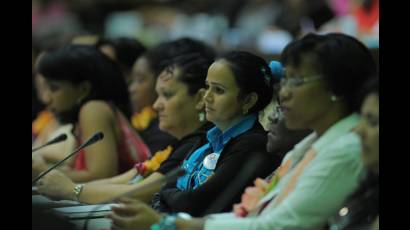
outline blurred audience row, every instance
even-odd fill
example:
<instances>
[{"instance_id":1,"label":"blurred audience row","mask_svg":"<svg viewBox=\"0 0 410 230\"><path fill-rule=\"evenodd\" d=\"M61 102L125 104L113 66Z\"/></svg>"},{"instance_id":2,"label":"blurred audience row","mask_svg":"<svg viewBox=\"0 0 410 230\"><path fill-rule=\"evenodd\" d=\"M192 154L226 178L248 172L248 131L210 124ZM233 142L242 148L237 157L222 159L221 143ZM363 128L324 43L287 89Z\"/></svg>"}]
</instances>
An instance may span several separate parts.
<instances>
[{"instance_id":1,"label":"blurred audience row","mask_svg":"<svg viewBox=\"0 0 410 230\"><path fill-rule=\"evenodd\" d=\"M136 38L147 46L152 46L166 40L187 37L203 40L217 49L245 49L266 57L270 55L279 55L285 46L293 39L300 37L309 32L342 32L358 38L370 48L379 48L379 0L238 0L218 1L214 0L200 1L191 0L181 1L170 0L140 1L92 1L35 0L32 5L32 19L33 45L41 49L50 44L71 40L72 37L87 34L100 34L108 38L127 37Z\"/></svg>"},{"instance_id":2,"label":"blurred audience row","mask_svg":"<svg viewBox=\"0 0 410 230\"><path fill-rule=\"evenodd\" d=\"M67 141L45 147L32 154L32 176L33 180L97 132L104 132L103 140L82 150L62 166L43 177L36 183L39 193L54 199L66 199L88 204L94 204L122 197L110 216L113 229L349 229L366 226L378 229L378 77L376 61L369 49L356 38L341 33L317 34L309 33L286 44L279 58L269 61L251 52L235 50L224 52L206 42L189 38L170 39L148 48L135 39L83 37L61 45L53 45L33 57L33 87L36 97L43 107L33 111L32 137L33 147L40 146L61 133L67 133ZM183 168L186 173L175 181L157 183L175 168ZM131 198L123 197L127 193Z\"/></svg>"}]
</instances>

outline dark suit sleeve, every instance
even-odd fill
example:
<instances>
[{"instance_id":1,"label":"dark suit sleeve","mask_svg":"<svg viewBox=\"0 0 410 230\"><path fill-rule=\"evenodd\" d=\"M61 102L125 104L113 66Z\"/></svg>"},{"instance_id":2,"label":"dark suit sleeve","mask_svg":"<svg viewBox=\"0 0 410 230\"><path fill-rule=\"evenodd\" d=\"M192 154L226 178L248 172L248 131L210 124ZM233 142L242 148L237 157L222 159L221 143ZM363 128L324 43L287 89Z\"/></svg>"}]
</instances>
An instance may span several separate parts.
<instances>
[{"instance_id":1,"label":"dark suit sleeve","mask_svg":"<svg viewBox=\"0 0 410 230\"><path fill-rule=\"evenodd\" d=\"M186 156L189 151L192 147L194 143L192 141L182 145L173 151L169 157L163 162L161 164L157 171L158 172L164 175L181 164L183 160Z\"/></svg>"},{"instance_id":2,"label":"dark suit sleeve","mask_svg":"<svg viewBox=\"0 0 410 230\"><path fill-rule=\"evenodd\" d=\"M220 211L231 210L233 202L238 202L245 187L251 185L254 179L258 177L266 177L278 164L272 161L271 156L267 154L265 149L266 141L266 134L256 133L256 134L239 137L227 145L222 153L216 169L211 177L203 184L194 190L186 191L182 191L174 187L165 189L161 191L161 201L170 208L172 212L187 212L194 216L199 216L203 214L213 202L227 187L230 182L235 179L239 172L244 167L250 156L257 156L263 158L254 168L249 171L249 175L247 180L243 181L243 185L238 187L233 193L229 202L223 207L216 207L214 211Z\"/></svg>"},{"instance_id":3,"label":"dark suit sleeve","mask_svg":"<svg viewBox=\"0 0 410 230\"><path fill-rule=\"evenodd\" d=\"M148 128L142 131L139 131L139 133L146 144L149 148L151 152L151 153L155 153L164 149L169 145L173 145L173 144L177 143L177 139L169 134L159 129L159 122L158 117L151 122L151 123Z\"/></svg>"}]
</instances>

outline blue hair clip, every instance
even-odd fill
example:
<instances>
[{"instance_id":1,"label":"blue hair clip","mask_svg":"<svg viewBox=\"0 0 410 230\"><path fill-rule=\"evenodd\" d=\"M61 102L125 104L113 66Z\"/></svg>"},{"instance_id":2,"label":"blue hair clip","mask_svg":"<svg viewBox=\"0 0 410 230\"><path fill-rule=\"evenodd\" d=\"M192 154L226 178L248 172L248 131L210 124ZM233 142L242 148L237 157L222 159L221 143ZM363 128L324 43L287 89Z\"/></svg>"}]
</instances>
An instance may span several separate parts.
<instances>
[{"instance_id":1,"label":"blue hair clip","mask_svg":"<svg viewBox=\"0 0 410 230\"><path fill-rule=\"evenodd\" d=\"M279 80L280 80L285 77L285 69L281 63L273 60L273 61L270 62L269 65L270 68L273 76Z\"/></svg>"}]
</instances>

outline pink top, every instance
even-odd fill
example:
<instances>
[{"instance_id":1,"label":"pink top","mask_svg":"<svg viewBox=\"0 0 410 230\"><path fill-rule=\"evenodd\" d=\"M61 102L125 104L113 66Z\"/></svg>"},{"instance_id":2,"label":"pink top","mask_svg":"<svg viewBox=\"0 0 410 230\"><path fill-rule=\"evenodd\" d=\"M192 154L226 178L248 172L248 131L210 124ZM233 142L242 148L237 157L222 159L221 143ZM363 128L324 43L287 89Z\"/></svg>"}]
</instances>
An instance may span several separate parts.
<instances>
[{"instance_id":1,"label":"pink top","mask_svg":"<svg viewBox=\"0 0 410 230\"><path fill-rule=\"evenodd\" d=\"M139 162L143 162L148 159L151 155L150 150L141 138L133 129L128 121L120 111L115 110L118 124L121 130L121 134L120 141L117 147L117 151L119 159L119 173L124 172L132 168L135 164ZM85 156L85 150L82 150L77 154L73 168L75 170L83 170L87 169L87 166ZM80 145L82 141L78 141Z\"/></svg>"}]
</instances>

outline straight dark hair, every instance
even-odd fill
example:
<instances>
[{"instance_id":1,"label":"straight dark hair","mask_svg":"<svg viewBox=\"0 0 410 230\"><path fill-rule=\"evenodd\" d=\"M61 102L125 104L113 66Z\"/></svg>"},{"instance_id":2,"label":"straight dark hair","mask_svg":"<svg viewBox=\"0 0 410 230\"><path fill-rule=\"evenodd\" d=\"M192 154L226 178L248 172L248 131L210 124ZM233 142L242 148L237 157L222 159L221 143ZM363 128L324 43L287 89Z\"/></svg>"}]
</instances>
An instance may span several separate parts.
<instances>
[{"instance_id":1,"label":"straight dark hair","mask_svg":"<svg viewBox=\"0 0 410 230\"><path fill-rule=\"evenodd\" d=\"M266 107L270 102L272 98L273 94L273 86L278 80L274 78L270 69L266 61L260 57L248 52L242 51L231 51L220 56L217 60L226 60L232 71L234 75L235 80L237 84L240 89L240 97L243 97L252 92L256 93L258 97L256 104L250 109L249 113L258 112Z\"/></svg>"},{"instance_id":2,"label":"straight dark hair","mask_svg":"<svg viewBox=\"0 0 410 230\"><path fill-rule=\"evenodd\" d=\"M116 106L129 118L131 114L131 108L126 83L119 67L115 62L98 51L96 47L87 45L82 45L70 44L59 49L45 53L39 62L37 69L39 73L49 80L70 82L74 85L78 85L82 82L88 82L92 85L90 94L81 102L79 107L90 100L102 100L113 103ZM77 113L73 120L76 121L78 115Z\"/></svg>"}]
</instances>

